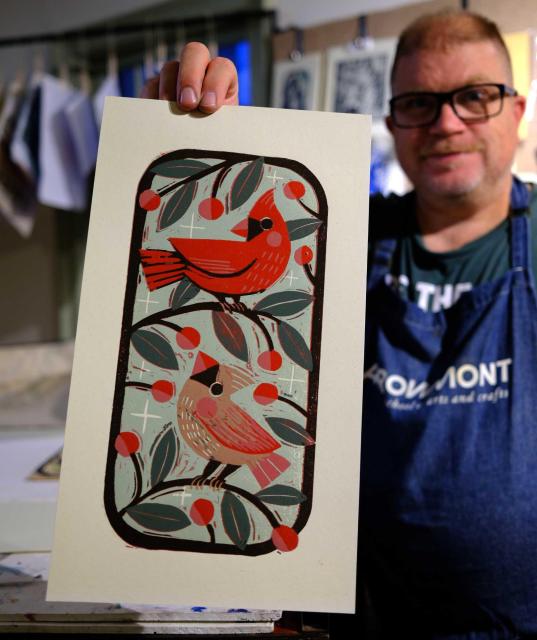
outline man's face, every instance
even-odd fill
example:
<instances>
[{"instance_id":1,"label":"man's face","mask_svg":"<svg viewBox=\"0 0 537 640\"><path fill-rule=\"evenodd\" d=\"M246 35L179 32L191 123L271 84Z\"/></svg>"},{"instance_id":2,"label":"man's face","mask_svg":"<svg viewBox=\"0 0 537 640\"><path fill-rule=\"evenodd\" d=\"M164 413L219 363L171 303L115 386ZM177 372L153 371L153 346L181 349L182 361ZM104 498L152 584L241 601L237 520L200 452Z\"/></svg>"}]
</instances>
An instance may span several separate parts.
<instances>
[{"instance_id":1,"label":"man's face","mask_svg":"<svg viewBox=\"0 0 537 640\"><path fill-rule=\"evenodd\" d=\"M387 124L393 135L397 154L402 167L414 185L418 194L427 197L460 197L486 188L490 191L509 175L518 139L517 128L524 111L525 102L523 97L504 97L502 113L483 122L466 124L459 119L449 104L444 104L436 122L426 127L411 129L402 129L395 127L388 116ZM467 85L488 82L510 84L506 63L493 42L485 41L460 44L445 51L420 51L403 57L399 60L393 85L393 95L416 91L445 92Z\"/></svg>"}]
</instances>

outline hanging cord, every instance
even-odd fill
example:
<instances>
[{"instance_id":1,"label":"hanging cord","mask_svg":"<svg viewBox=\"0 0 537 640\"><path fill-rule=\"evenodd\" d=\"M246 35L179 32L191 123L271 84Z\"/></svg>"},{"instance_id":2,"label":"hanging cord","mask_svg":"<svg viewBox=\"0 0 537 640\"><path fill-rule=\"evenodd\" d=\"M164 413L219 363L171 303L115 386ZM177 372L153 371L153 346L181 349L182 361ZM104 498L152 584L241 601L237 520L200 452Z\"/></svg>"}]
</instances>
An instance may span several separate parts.
<instances>
[{"instance_id":1,"label":"hanging cord","mask_svg":"<svg viewBox=\"0 0 537 640\"><path fill-rule=\"evenodd\" d=\"M368 32L367 15L360 15L357 19L357 34L352 42L352 46L360 50L372 48L373 44L373 40L369 37Z\"/></svg>"},{"instance_id":2,"label":"hanging cord","mask_svg":"<svg viewBox=\"0 0 537 640\"><path fill-rule=\"evenodd\" d=\"M293 50L289 54L290 59L294 62L298 62L303 58L304 52L304 32L300 29L295 27L293 28L294 36L294 46Z\"/></svg>"}]
</instances>

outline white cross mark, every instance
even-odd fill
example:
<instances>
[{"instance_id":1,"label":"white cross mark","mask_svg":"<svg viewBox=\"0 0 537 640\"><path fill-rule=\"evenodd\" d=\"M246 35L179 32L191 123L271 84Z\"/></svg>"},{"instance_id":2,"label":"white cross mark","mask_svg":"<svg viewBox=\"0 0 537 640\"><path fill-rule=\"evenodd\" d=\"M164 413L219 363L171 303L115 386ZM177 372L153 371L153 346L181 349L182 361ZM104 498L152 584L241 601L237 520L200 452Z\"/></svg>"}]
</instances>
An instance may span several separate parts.
<instances>
[{"instance_id":1,"label":"white cross mark","mask_svg":"<svg viewBox=\"0 0 537 640\"><path fill-rule=\"evenodd\" d=\"M191 221L190 225L178 225L181 227L187 229L189 229L189 237L192 238L193 236L193 230L196 229L202 230L206 228L205 227L197 226L194 225L194 213L192 213L191 217Z\"/></svg>"},{"instance_id":2,"label":"white cross mark","mask_svg":"<svg viewBox=\"0 0 537 640\"><path fill-rule=\"evenodd\" d=\"M162 416L157 415L148 413L148 406L149 402L146 398L145 404L144 411L143 413L132 413L129 415L136 417L141 417L144 419L143 423L142 432L145 433L145 429L147 425L147 422L148 418L158 419L162 419Z\"/></svg>"},{"instance_id":3,"label":"white cross mark","mask_svg":"<svg viewBox=\"0 0 537 640\"><path fill-rule=\"evenodd\" d=\"M150 369L146 369L145 366L145 360L142 360L140 366L133 365L134 370L135 369L138 369L140 373L139 374L139 379L142 379L144 373L152 371Z\"/></svg>"},{"instance_id":4,"label":"white cross mark","mask_svg":"<svg viewBox=\"0 0 537 640\"><path fill-rule=\"evenodd\" d=\"M178 492L178 496L179 494L181 498L181 506L184 506L184 503L185 497L192 497L192 494L188 493L185 489L183 489Z\"/></svg>"},{"instance_id":5,"label":"white cross mark","mask_svg":"<svg viewBox=\"0 0 537 640\"><path fill-rule=\"evenodd\" d=\"M273 174L264 176L265 179L272 181L273 188L274 186L275 188L276 181L281 180L285 179L284 178L277 175L277 171L275 170Z\"/></svg>"},{"instance_id":6,"label":"white cross mark","mask_svg":"<svg viewBox=\"0 0 537 640\"><path fill-rule=\"evenodd\" d=\"M150 293L148 290L147 294L147 298L143 299L137 299L136 302L146 303L145 304L145 312L147 315L148 311L149 304L159 304L159 302L154 300L150 300Z\"/></svg>"},{"instance_id":7,"label":"white cross mark","mask_svg":"<svg viewBox=\"0 0 537 640\"><path fill-rule=\"evenodd\" d=\"M284 280L289 280L289 287L293 286L293 281L295 280L299 280L299 277L295 276L294 276L292 271L291 271L285 276Z\"/></svg>"},{"instance_id":8,"label":"white cross mark","mask_svg":"<svg viewBox=\"0 0 537 640\"><path fill-rule=\"evenodd\" d=\"M289 393L292 393L294 383L301 383L305 384L306 381L301 379L295 378L295 367L296 366L292 365L291 370L291 377L289 378L281 378L283 377L278 378L278 380L290 383L289 388Z\"/></svg>"}]
</instances>

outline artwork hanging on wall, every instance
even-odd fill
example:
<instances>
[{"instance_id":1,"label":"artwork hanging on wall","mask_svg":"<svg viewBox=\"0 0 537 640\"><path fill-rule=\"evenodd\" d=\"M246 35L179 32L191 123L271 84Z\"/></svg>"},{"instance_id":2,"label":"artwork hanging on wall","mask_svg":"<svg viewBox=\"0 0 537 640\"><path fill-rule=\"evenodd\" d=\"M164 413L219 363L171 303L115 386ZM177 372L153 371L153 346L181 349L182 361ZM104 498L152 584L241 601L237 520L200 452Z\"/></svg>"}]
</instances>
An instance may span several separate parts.
<instances>
[{"instance_id":1,"label":"artwork hanging on wall","mask_svg":"<svg viewBox=\"0 0 537 640\"><path fill-rule=\"evenodd\" d=\"M321 87L321 53L312 53L302 56L298 61L286 60L275 62L272 83L272 106L281 108L307 110L317 110L321 108L322 102L320 93Z\"/></svg>"},{"instance_id":2,"label":"artwork hanging on wall","mask_svg":"<svg viewBox=\"0 0 537 640\"><path fill-rule=\"evenodd\" d=\"M50 599L334 611L353 611L354 597L358 496L365 271L370 120L339 115L228 107L209 117L183 114L165 102L111 98L105 110L92 209L62 469L61 490L49 590ZM301 129L317 131L315 141L297 134ZM316 154L318 143L335 153ZM338 545L325 542L337 530Z\"/></svg>"},{"instance_id":3,"label":"artwork hanging on wall","mask_svg":"<svg viewBox=\"0 0 537 640\"><path fill-rule=\"evenodd\" d=\"M327 85L325 103L326 110L344 113L352 113L369 114L376 118L382 118L387 114L389 94L389 76L395 48L395 39L379 39L373 41L373 46L361 49L353 45L345 47L335 47L328 50L327 75Z\"/></svg>"}]
</instances>

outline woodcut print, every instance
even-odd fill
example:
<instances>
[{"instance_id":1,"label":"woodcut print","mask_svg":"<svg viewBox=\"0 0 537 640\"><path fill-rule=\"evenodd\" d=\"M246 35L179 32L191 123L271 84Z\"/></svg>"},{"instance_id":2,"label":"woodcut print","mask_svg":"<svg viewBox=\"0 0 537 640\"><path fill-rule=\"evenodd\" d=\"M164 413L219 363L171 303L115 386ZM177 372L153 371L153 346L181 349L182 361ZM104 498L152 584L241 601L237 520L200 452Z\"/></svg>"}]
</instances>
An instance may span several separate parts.
<instances>
[{"instance_id":1,"label":"woodcut print","mask_svg":"<svg viewBox=\"0 0 537 640\"><path fill-rule=\"evenodd\" d=\"M107 464L104 496L107 515L116 532L131 545L148 548L256 556L276 551L291 551L299 545L299 533L306 525L316 491L313 483L328 205L321 184L305 166L293 160L214 151L179 150L157 158L144 173L137 189Z\"/></svg>"}]
</instances>

